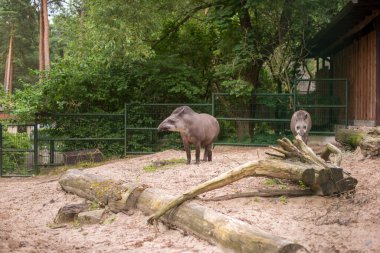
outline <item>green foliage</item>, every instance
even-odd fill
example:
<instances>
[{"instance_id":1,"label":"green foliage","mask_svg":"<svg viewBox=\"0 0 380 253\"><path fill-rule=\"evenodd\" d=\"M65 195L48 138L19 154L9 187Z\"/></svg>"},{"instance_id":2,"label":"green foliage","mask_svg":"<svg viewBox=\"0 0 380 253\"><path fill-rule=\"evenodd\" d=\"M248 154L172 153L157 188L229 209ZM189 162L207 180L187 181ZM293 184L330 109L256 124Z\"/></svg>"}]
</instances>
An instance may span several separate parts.
<instances>
[{"instance_id":1,"label":"green foliage","mask_svg":"<svg viewBox=\"0 0 380 253\"><path fill-rule=\"evenodd\" d=\"M17 152L3 152L3 174L14 174L25 175L30 174L28 167L28 155L32 155L33 153L22 151ZM29 136L25 133L21 133L13 134L3 130L2 147L3 149L24 150L32 150L32 141Z\"/></svg>"},{"instance_id":2,"label":"green foliage","mask_svg":"<svg viewBox=\"0 0 380 253\"><path fill-rule=\"evenodd\" d=\"M299 180L298 183L301 188L302 189L306 189L307 187L303 181L301 180Z\"/></svg>"},{"instance_id":3,"label":"green foliage","mask_svg":"<svg viewBox=\"0 0 380 253\"><path fill-rule=\"evenodd\" d=\"M276 178L269 178L265 179L264 183L269 186L273 186L282 184L282 181Z\"/></svg>"},{"instance_id":4,"label":"green foliage","mask_svg":"<svg viewBox=\"0 0 380 253\"><path fill-rule=\"evenodd\" d=\"M289 99L275 99L268 97L253 102L251 96L253 92L265 92L290 91L290 81L301 75L301 70L308 47L307 43L348 0L295 1L281 0L237 1L233 0L215 1L188 0L184 1L162 0L155 1L91 0L73 0L63 5L59 0L49 1L50 11L54 12L50 25L52 66L42 83L36 83L37 73L28 69L37 70L38 46L38 13L30 0L1 0L0 59L4 63L11 26L15 26L15 70L18 89L12 98L1 93L0 102L7 111L11 111L25 121L34 120L35 113L68 112L120 112L124 110L124 103L143 103L195 103L209 101L212 92L227 92L234 98L234 103L227 103L220 114L238 117L234 110L241 110L244 117L252 116L251 103L265 104L266 108L278 118L288 118ZM48 126L49 135L57 137L119 137L124 135L117 123L101 118L97 124L84 121L79 125L71 118L57 119L57 124ZM128 141L128 150L156 151L166 146L168 142L159 142L158 147L145 147L156 140L155 132L144 133L134 134ZM272 124L252 124L248 129L255 129L255 136L246 138L246 143L257 142L273 143L277 136L285 134L281 129L273 132ZM62 150L97 147L107 154L123 152L123 143L109 142L78 145L72 142L60 145ZM156 127L158 123L154 117L142 114L136 109L128 114L129 126L135 125ZM237 132L235 122L220 123L227 132L222 131L221 138L231 140L244 134ZM178 135L167 135L169 141L178 141ZM1 72L4 65L0 65Z\"/></svg>"},{"instance_id":5,"label":"green foliage","mask_svg":"<svg viewBox=\"0 0 380 253\"><path fill-rule=\"evenodd\" d=\"M280 198L279 196L279 200L283 205L284 203L284 205L288 203L288 198L285 196L281 196Z\"/></svg>"},{"instance_id":6,"label":"green foliage","mask_svg":"<svg viewBox=\"0 0 380 253\"><path fill-rule=\"evenodd\" d=\"M89 209L88 207L88 211L96 210L100 208L101 207L99 203L95 201L91 201L90 204Z\"/></svg>"},{"instance_id":7,"label":"green foliage","mask_svg":"<svg viewBox=\"0 0 380 253\"><path fill-rule=\"evenodd\" d=\"M41 128L39 132L39 140L60 139L64 140L55 143L55 150L62 152L98 148L106 158L117 155L122 156L124 153L124 143L123 139L119 141L101 140L75 141L65 141L65 139L72 138L124 138L124 119L123 115L94 115L79 114L77 115L54 114L42 115L39 118ZM49 147L49 143L47 142L40 141L44 146Z\"/></svg>"},{"instance_id":8,"label":"green foliage","mask_svg":"<svg viewBox=\"0 0 380 253\"><path fill-rule=\"evenodd\" d=\"M32 89L25 85L26 95L17 97L21 102L12 104L15 113L26 114L28 107L31 113L36 111L73 112L118 111L122 109L124 102L200 102L210 97L210 93L214 89L227 92L241 99L250 96L255 87L265 87L266 91L273 90L273 82L283 74L263 63L271 59L273 55L282 55L294 61L300 58L296 52L307 45L299 44L313 35L345 1L334 3L330 1L317 2L297 1L288 7L284 4L285 0L268 1L270 0L238 2L232 0L206 3L194 0L181 2L169 0L151 1L134 1L126 3L122 0L102 1L87 1L75 0L63 8L59 0L50 5L51 11L56 11L51 27L52 58L53 63L47 79L37 89L38 95L32 98L36 105L17 108L29 100ZM252 65L260 70L258 83L252 83ZM278 28L283 16L293 22L287 22L289 26ZM251 26L243 26L241 21L242 17L247 17ZM198 11L191 12L202 5L208 6L207 12L202 8ZM24 2L24 8L33 10L33 7ZM283 33L281 41L277 41L279 31ZM276 66L282 66L288 62L278 61ZM34 25L34 32L37 28L34 20L27 25ZM177 26L187 14L189 18ZM299 65L292 65L293 72ZM32 17L37 18L34 11Z\"/></svg>"}]
</instances>

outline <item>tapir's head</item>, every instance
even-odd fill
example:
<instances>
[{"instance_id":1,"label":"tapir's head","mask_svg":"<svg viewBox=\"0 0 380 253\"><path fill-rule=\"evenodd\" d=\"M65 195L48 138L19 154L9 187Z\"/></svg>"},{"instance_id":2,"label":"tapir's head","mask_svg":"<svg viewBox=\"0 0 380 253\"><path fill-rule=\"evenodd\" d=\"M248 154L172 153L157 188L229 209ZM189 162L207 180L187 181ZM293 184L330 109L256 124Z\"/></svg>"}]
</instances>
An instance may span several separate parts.
<instances>
[{"instance_id":1,"label":"tapir's head","mask_svg":"<svg viewBox=\"0 0 380 253\"><path fill-rule=\"evenodd\" d=\"M294 128L296 133L301 136L304 142L307 141L307 136L309 128L308 128L310 123L309 114L305 113L299 113L297 116Z\"/></svg>"},{"instance_id":2,"label":"tapir's head","mask_svg":"<svg viewBox=\"0 0 380 253\"><path fill-rule=\"evenodd\" d=\"M194 112L190 107L186 106L181 106L174 110L170 116L168 117L163 121L162 121L158 127L158 131L169 131L182 132L186 131L187 127L185 119L185 117L189 116Z\"/></svg>"}]
</instances>

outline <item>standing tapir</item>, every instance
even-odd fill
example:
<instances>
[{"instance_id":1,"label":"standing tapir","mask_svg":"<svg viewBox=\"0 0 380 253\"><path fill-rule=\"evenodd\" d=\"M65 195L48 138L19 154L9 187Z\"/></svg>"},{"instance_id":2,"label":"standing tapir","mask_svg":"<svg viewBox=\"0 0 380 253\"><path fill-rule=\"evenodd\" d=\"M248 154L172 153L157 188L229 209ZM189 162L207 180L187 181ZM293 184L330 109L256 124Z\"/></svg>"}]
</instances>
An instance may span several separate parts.
<instances>
[{"instance_id":1,"label":"standing tapir","mask_svg":"<svg viewBox=\"0 0 380 253\"><path fill-rule=\"evenodd\" d=\"M190 144L194 144L196 151L196 163L198 164L200 161L200 148L204 146L205 150L203 160L206 161L212 161L212 146L213 142L217 137L219 133L220 129L218 121L212 116L204 113L200 114L193 111L190 107L186 106L182 106L175 109L170 116L163 121L158 127L158 131L173 131L180 132L183 143L187 156L187 164L190 164L191 160Z\"/></svg>"},{"instance_id":2,"label":"standing tapir","mask_svg":"<svg viewBox=\"0 0 380 253\"><path fill-rule=\"evenodd\" d=\"M310 115L307 111L302 110L298 110L293 114L291 119L290 128L294 136L299 135L301 136L303 141L307 144L309 132L312 126L312 123Z\"/></svg>"}]
</instances>

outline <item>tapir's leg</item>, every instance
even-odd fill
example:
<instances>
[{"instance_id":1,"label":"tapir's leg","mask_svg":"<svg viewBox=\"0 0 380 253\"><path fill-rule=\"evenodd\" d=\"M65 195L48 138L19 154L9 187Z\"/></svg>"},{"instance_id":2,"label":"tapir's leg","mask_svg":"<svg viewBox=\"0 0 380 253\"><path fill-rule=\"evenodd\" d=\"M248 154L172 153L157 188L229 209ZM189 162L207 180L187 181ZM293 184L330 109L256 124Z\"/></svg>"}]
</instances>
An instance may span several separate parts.
<instances>
[{"instance_id":1,"label":"tapir's leg","mask_svg":"<svg viewBox=\"0 0 380 253\"><path fill-rule=\"evenodd\" d=\"M189 142L185 141L183 141L184 148L186 152L187 158L187 164L190 164L191 162L191 155L190 146Z\"/></svg>"},{"instance_id":2,"label":"tapir's leg","mask_svg":"<svg viewBox=\"0 0 380 253\"><path fill-rule=\"evenodd\" d=\"M196 154L196 164L199 164L200 162L200 155L201 143L197 143L195 144Z\"/></svg>"},{"instance_id":3,"label":"tapir's leg","mask_svg":"<svg viewBox=\"0 0 380 253\"><path fill-rule=\"evenodd\" d=\"M208 149L207 153L208 151L208 161L212 161L212 144L211 144L207 146L207 151Z\"/></svg>"},{"instance_id":4,"label":"tapir's leg","mask_svg":"<svg viewBox=\"0 0 380 253\"><path fill-rule=\"evenodd\" d=\"M204 152L203 161L207 161L209 155L208 154L209 150L208 152L208 146L207 144L204 148Z\"/></svg>"}]
</instances>

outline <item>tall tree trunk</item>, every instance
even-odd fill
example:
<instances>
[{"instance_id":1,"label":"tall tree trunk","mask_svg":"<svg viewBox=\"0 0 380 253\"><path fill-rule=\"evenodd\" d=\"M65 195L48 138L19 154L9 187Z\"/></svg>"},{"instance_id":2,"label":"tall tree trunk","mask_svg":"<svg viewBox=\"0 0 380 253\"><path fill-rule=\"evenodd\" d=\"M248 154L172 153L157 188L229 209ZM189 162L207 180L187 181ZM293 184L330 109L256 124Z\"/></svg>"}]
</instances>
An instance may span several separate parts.
<instances>
[{"instance_id":1,"label":"tall tree trunk","mask_svg":"<svg viewBox=\"0 0 380 253\"><path fill-rule=\"evenodd\" d=\"M43 9L41 4L40 8L39 17L39 73L40 71L39 76L40 81L41 81L43 77L44 63L44 35L43 16Z\"/></svg>"},{"instance_id":2,"label":"tall tree trunk","mask_svg":"<svg viewBox=\"0 0 380 253\"><path fill-rule=\"evenodd\" d=\"M14 34L13 27L11 33L10 37L8 53L6 63L5 72L4 85L4 89L6 93L12 93L12 83L13 77L12 79L13 69L13 50L14 38Z\"/></svg>"},{"instance_id":3,"label":"tall tree trunk","mask_svg":"<svg viewBox=\"0 0 380 253\"><path fill-rule=\"evenodd\" d=\"M49 44L49 26L48 15L47 4L47 0L42 0L43 18L43 22L44 44L43 42L44 48L44 68L45 70L49 70L50 68L50 63Z\"/></svg>"}]
</instances>

